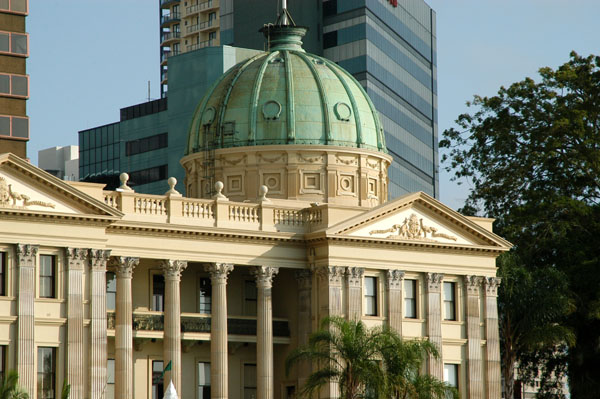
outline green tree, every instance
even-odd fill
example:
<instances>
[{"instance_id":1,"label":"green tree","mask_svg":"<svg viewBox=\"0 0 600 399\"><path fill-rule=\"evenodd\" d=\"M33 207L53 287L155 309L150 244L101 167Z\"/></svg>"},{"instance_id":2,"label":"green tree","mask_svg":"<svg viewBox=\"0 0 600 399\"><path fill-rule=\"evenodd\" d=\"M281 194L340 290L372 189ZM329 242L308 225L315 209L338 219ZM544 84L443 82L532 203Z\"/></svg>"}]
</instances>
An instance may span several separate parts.
<instances>
[{"instance_id":1,"label":"green tree","mask_svg":"<svg viewBox=\"0 0 600 399\"><path fill-rule=\"evenodd\" d=\"M388 397L406 399L445 399L456 395L456 391L448 385L429 376L420 375L419 371L424 360L431 353L438 357L438 352L431 343L424 341L405 342L392 330L385 328L376 328L368 329L361 321L349 321L340 317L332 317L322 320L320 329L310 335L308 346L295 349L286 359L286 371L288 375L292 366L302 361L308 361L319 366L310 375L299 393L309 397L323 386L332 381L339 383L341 398L348 399Z\"/></svg>"},{"instance_id":2,"label":"green tree","mask_svg":"<svg viewBox=\"0 0 600 399\"><path fill-rule=\"evenodd\" d=\"M13 370L9 370L6 374L0 383L0 399L28 399L29 395L18 384L18 379L19 377L17 371Z\"/></svg>"},{"instance_id":3,"label":"green tree","mask_svg":"<svg viewBox=\"0 0 600 399\"><path fill-rule=\"evenodd\" d=\"M523 340L525 351L517 354L517 361L529 368L528 362L535 358L542 373L552 362L557 366L552 368L560 372L560 346L553 345L559 340L567 346L562 365L567 367L571 392L575 398L596 398L600 396L600 348L597 331L600 327L600 258L598 240L600 227L600 56L583 57L571 52L571 60L556 69L541 68L539 82L527 78L508 87L501 87L496 96L488 97L475 96L469 106L475 108L474 113L460 115L456 121L458 127L445 130L440 146L446 152L441 159L457 181L465 179L471 182L473 187L463 209L497 219L496 230L516 245L513 251L518 261L507 273L518 271L528 277L524 280L518 277L513 284L506 280L499 290L500 316L524 327L531 312L510 313L513 299L538 306L536 315L545 315L537 322L549 326L560 326L547 334L542 330ZM554 294L568 305L556 309L554 301L548 301ZM520 288L519 283L536 282ZM503 331L505 339L508 332L505 327ZM500 263L502 276L504 266ZM564 336L560 340L557 332Z\"/></svg>"}]
</instances>

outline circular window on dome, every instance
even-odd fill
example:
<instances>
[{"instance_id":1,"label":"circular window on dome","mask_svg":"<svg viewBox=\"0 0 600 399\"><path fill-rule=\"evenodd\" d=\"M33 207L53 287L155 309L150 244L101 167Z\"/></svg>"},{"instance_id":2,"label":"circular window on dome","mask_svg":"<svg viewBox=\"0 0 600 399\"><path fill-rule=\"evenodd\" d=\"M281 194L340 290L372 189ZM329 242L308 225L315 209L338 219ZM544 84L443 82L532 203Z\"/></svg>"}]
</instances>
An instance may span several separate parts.
<instances>
[{"instance_id":1,"label":"circular window on dome","mask_svg":"<svg viewBox=\"0 0 600 399\"><path fill-rule=\"evenodd\" d=\"M324 61L320 59L314 58L313 61L315 64L320 65L324 65L325 63Z\"/></svg>"},{"instance_id":2,"label":"circular window on dome","mask_svg":"<svg viewBox=\"0 0 600 399\"><path fill-rule=\"evenodd\" d=\"M202 125L211 125L214 120L214 116L215 118L216 111L214 107L208 107L204 112L202 116Z\"/></svg>"},{"instance_id":3,"label":"circular window on dome","mask_svg":"<svg viewBox=\"0 0 600 399\"><path fill-rule=\"evenodd\" d=\"M335 114L338 119L342 121L349 121L352 113L352 111L351 107L347 104L342 102L338 102L334 107Z\"/></svg>"},{"instance_id":4,"label":"circular window on dome","mask_svg":"<svg viewBox=\"0 0 600 399\"><path fill-rule=\"evenodd\" d=\"M274 120L279 119L282 109L282 107L280 103L274 100L270 100L270 101L265 102L262 108L263 115L266 120Z\"/></svg>"}]
</instances>

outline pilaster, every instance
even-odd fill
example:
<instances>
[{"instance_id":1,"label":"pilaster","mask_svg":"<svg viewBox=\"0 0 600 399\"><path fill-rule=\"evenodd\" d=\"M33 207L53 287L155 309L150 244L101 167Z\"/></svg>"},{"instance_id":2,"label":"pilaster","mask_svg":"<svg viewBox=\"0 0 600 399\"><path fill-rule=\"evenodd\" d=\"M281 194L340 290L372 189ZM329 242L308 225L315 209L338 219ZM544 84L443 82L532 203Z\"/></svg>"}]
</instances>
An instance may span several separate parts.
<instances>
[{"instance_id":1,"label":"pilaster","mask_svg":"<svg viewBox=\"0 0 600 399\"><path fill-rule=\"evenodd\" d=\"M442 347L441 322L441 287L444 275L437 273L426 273L427 299L427 330L429 341L435 345L440 353L440 359L430 355L428 361L428 370L429 374L441 380L443 379L443 360L441 359Z\"/></svg>"},{"instance_id":2,"label":"pilaster","mask_svg":"<svg viewBox=\"0 0 600 399\"><path fill-rule=\"evenodd\" d=\"M35 324L34 311L35 289L35 270L39 246L26 244L17 244L16 250L18 275L17 324L18 333L17 344L17 369L19 376L19 385L23 387L30 397L33 397L35 391L36 377L35 352Z\"/></svg>"},{"instance_id":3,"label":"pilaster","mask_svg":"<svg viewBox=\"0 0 600 399\"><path fill-rule=\"evenodd\" d=\"M467 369L468 373L467 378L467 382L469 393L469 398L476 399L483 399L483 381L482 358L480 323L480 306L479 301L482 278L477 276L464 276L464 283L466 294L466 313L467 335Z\"/></svg>"},{"instance_id":4,"label":"pilaster","mask_svg":"<svg viewBox=\"0 0 600 399\"><path fill-rule=\"evenodd\" d=\"M67 381L71 386L71 397L74 399L83 399L86 391L84 375L84 330L83 323L84 319L83 310L83 273L85 264L87 260L88 250L79 248L66 248L67 272L68 276L67 295Z\"/></svg>"},{"instance_id":5,"label":"pilaster","mask_svg":"<svg viewBox=\"0 0 600 399\"><path fill-rule=\"evenodd\" d=\"M312 274L310 270L306 269L296 271L295 275L298 285L298 339L297 346L303 346L307 345L311 331L311 314L312 292ZM298 365L297 371L298 375L298 387L304 386L307 379L311 372L311 366L310 362L306 361Z\"/></svg>"},{"instance_id":6,"label":"pilaster","mask_svg":"<svg viewBox=\"0 0 600 399\"><path fill-rule=\"evenodd\" d=\"M347 281L346 279L348 297L347 304L347 309L346 313L349 320L360 320L363 313L362 310L362 285L364 272L364 268L354 267L347 267L346 270Z\"/></svg>"},{"instance_id":7,"label":"pilaster","mask_svg":"<svg viewBox=\"0 0 600 399\"><path fill-rule=\"evenodd\" d=\"M91 399L102 399L107 381L107 328L106 305L106 267L110 254L110 250L89 249L90 281L90 329L89 352L89 386Z\"/></svg>"},{"instance_id":8,"label":"pilaster","mask_svg":"<svg viewBox=\"0 0 600 399\"><path fill-rule=\"evenodd\" d=\"M187 266L187 262L176 260L163 260L161 264L165 279L164 331L163 352L163 359L165 366L171 362L171 370L166 372L164 376L164 386L168 386L170 381L172 381L178 394L181 395L181 341L180 300L180 286L181 274Z\"/></svg>"},{"instance_id":9,"label":"pilaster","mask_svg":"<svg viewBox=\"0 0 600 399\"><path fill-rule=\"evenodd\" d=\"M486 399L492 399L501 397L501 379L500 356L499 329L498 320L497 291L502 279L495 277L489 277L484 279L485 297L485 324L487 364L486 371Z\"/></svg>"},{"instance_id":10,"label":"pilaster","mask_svg":"<svg viewBox=\"0 0 600 399\"><path fill-rule=\"evenodd\" d=\"M272 284L274 276L278 273L278 268L262 266L258 266L251 270L251 274L255 277L257 288L257 396L262 399L273 399L274 395L273 358L272 302Z\"/></svg>"},{"instance_id":11,"label":"pilaster","mask_svg":"<svg viewBox=\"0 0 600 399\"><path fill-rule=\"evenodd\" d=\"M226 288L228 275L233 269L233 265L224 263L213 263L205 266L205 270L209 272L211 277L212 291L211 324L211 399L228 399L228 343L227 320L227 293Z\"/></svg>"},{"instance_id":12,"label":"pilaster","mask_svg":"<svg viewBox=\"0 0 600 399\"><path fill-rule=\"evenodd\" d=\"M388 326L402 336L403 301L403 284L405 272L400 270L388 270L386 274L386 285L388 302L387 311Z\"/></svg>"}]
</instances>

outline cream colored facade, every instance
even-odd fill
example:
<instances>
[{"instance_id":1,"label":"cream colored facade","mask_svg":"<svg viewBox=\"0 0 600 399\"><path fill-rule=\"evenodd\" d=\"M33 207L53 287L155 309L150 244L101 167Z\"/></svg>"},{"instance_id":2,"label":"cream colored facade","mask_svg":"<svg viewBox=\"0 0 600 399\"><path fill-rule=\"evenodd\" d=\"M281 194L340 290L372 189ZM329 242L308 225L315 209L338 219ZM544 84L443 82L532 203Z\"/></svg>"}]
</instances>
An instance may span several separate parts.
<instances>
[{"instance_id":1,"label":"cream colored facade","mask_svg":"<svg viewBox=\"0 0 600 399\"><path fill-rule=\"evenodd\" d=\"M72 386L72 398L103 398L113 391L116 398L152 398L153 361L171 362L172 370L165 373L165 387L172 379L181 398L200 398L200 367L210 367L211 398L289 398L311 371L302 366L286 377L283 365L289 351L305 342L322 317L333 315L358 318L370 326L389 324L408 339L428 338L441 348L442 359L429 359L427 371L443 379L445 367L457 371L461 398L500 399L500 361L497 310L497 286L495 258L511 244L492 233L492 220L462 216L424 193L415 193L375 207L270 198L267 190L256 187L259 196L242 203L230 199L227 185L212 199L187 198L167 187L163 196L137 194L124 184L120 191L103 191L102 185L62 181L11 154L0 155L0 252L3 258L4 296L0 296L0 345L4 345L7 369L18 369L21 384L37 399L39 348L51 348L55 361L54 384L59 388L65 378ZM44 298L49 283L40 261L47 254L54 259L53 297ZM156 282L164 280L163 306L158 306L154 296ZM107 273L115 273L117 292L107 291ZM210 281L210 312L203 292ZM335 397L337 391L333 385L325 397ZM374 292L368 292L366 282L375 286ZM417 288L413 297L405 287ZM452 286L452 296L444 290Z\"/></svg>"}]
</instances>

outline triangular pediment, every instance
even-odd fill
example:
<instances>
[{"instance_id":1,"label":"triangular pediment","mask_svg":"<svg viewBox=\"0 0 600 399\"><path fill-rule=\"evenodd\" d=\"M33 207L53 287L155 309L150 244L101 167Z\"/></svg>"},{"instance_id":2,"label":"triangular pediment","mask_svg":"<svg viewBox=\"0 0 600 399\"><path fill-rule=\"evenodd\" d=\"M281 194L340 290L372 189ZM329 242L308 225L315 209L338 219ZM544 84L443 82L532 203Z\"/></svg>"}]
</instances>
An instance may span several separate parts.
<instances>
[{"instance_id":1,"label":"triangular pediment","mask_svg":"<svg viewBox=\"0 0 600 399\"><path fill-rule=\"evenodd\" d=\"M427 194L420 192L409 194L328 228L326 232L327 236L341 236L375 240L405 242L413 244L436 244L466 247L496 247L500 250L508 250L512 245L508 242L484 227L483 223L478 223L472 218L468 218L453 210Z\"/></svg>"},{"instance_id":2,"label":"triangular pediment","mask_svg":"<svg viewBox=\"0 0 600 399\"><path fill-rule=\"evenodd\" d=\"M112 208L54 176L44 171L22 159L12 154L0 154L0 212L40 213L79 216L87 216L117 218L122 216L121 212Z\"/></svg>"}]
</instances>

